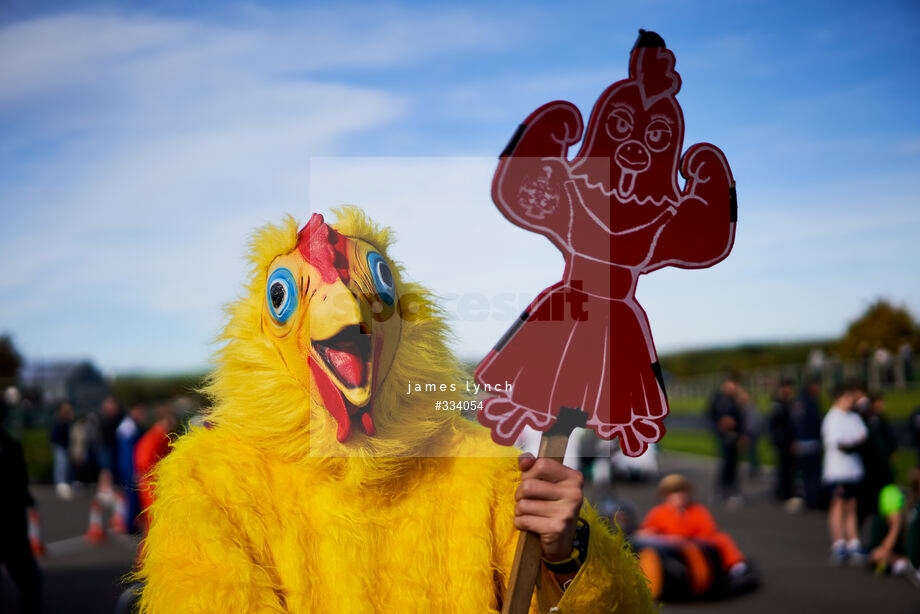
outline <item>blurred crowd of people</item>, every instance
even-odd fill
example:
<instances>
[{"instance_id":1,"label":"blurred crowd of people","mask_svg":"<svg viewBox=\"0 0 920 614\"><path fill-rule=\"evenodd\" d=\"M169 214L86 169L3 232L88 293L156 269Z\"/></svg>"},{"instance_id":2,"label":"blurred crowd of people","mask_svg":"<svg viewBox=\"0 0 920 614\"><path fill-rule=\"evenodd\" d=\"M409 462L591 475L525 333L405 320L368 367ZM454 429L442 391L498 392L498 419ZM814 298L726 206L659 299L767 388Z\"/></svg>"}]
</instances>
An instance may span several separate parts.
<instances>
[{"instance_id":1,"label":"blurred crowd of people","mask_svg":"<svg viewBox=\"0 0 920 614\"><path fill-rule=\"evenodd\" d=\"M49 436L53 458L53 478L56 495L63 500L69 500L79 493L92 493L93 505L110 511L111 530L123 533L144 533L147 527L145 511L152 502L153 494L150 475L157 462L168 453L170 440L179 423L175 407L171 402L154 405L152 415L146 404L136 404L125 412L114 398L108 397L96 410L77 416L71 403L64 401L58 405ZM40 612L41 576L34 557L35 544L30 541L28 515L33 514L36 503L29 491L23 447L2 427L7 407L0 397L0 529L0 562L7 570L19 590L21 610L25 613Z\"/></svg>"},{"instance_id":2,"label":"blurred crowd of people","mask_svg":"<svg viewBox=\"0 0 920 614\"><path fill-rule=\"evenodd\" d=\"M743 458L753 478L760 479L759 441L766 437L775 450L772 493L789 513L809 509L826 510L832 564L868 565L878 573L902 574L920 583L920 468L911 473L908 490L896 485L892 458L899 444L886 413L884 396L867 393L864 386L844 385L833 392L831 406L824 412L821 380L808 380L798 391L792 380L779 381L767 411L761 412L754 397L733 377L726 378L713 395L705 414L717 439L721 458L716 480L716 498L730 508L744 505L738 478ZM96 409L78 416L69 402L59 404L49 434L53 455L53 479L56 496L65 501L85 493L122 520L119 531L142 533L147 529L144 511L153 501L148 475L159 460L168 453L170 438L179 424L174 404L136 405L124 410L114 398L108 398ZM706 506L692 496L693 484L684 476L673 473L659 482L660 505L651 508L641 522L619 524L631 537L649 578L659 574L656 597L674 583L673 568L681 569L688 594L710 594L692 583L707 577L710 585L724 590L755 585L760 575L732 539L718 526ZM0 417L0 528L0 560L19 587L23 612L37 611L41 590L41 574L30 549L25 511L36 505L29 492L22 447L3 428ZM589 481L611 481L616 476L643 480L658 475L657 446L636 460L615 452L616 442L603 442L588 429L581 433L568 461L582 470ZM908 422L920 455L920 408Z\"/></svg>"},{"instance_id":3,"label":"blurred crowd of people","mask_svg":"<svg viewBox=\"0 0 920 614\"><path fill-rule=\"evenodd\" d=\"M920 586L920 471L915 466L910 475L912 509L905 493L894 483L893 456L897 448L897 441L890 423L886 417L884 397L877 395L867 395L862 387L854 385L840 386L834 393L833 402L821 425L821 440L824 452L821 481L829 493L828 525L831 541L831 563L838 565L871 563L879 572L888 571L897 574L907 574Z\"/></svg>"},{"instance_id":4,"label":"blurred crowd of people","mask_svg":"<svg viewBox=\"0 0 920 614\"><path fill-rule=\"evenodd\" d=\"M896 486L893 458L899 446L895 432L885 413L885 398L880 394L869 394L863 385L849 384L839 386L832 395L833 403L825 414L821 405L822 391L820 380L814 379L806 382L797 395L792 380L782 380L775 391L766 418L766 426L776 456L774 495L790 513L806 509L827 509L830 540L830 559L833 564L873 565L877 572L905 573L920 586L920 468L911 472L909 493ZM739 456L747 450L752 474L758 472L757 441L763 430L758 409L734 376L728 376L714 394L707 410L707 417L719 444L721 459L716 488L717 495L730 506L738 507L742 501L738 483ZM919 408L908 423L920 458L920 412Z\"/></svg>"},{"instance_id":5,"label":"blurred crowd of people","mask_svg":"<svg viewBox=\"0 0 920 614\"><path fill-rule=\"evenodd\" d=\"M176 429L178 423L175 408L171 403L159 403L153 409L153 422L148 429L149 410L145 404L136 404L125 412L113 397L106 398L98 410L76 418L70 403L65 401L59 405L50 435L54 458L53 477L57 494L62 499L71 499L75 487L80 488L87 484L97 483L97 498L105 505L114 506L118 492L124 495L127 503L126 531L135 532L143 529L142 511L150 501L152 494L145 478L157 461L168 452L169 437Z\"/></svg>"}]
</instances>

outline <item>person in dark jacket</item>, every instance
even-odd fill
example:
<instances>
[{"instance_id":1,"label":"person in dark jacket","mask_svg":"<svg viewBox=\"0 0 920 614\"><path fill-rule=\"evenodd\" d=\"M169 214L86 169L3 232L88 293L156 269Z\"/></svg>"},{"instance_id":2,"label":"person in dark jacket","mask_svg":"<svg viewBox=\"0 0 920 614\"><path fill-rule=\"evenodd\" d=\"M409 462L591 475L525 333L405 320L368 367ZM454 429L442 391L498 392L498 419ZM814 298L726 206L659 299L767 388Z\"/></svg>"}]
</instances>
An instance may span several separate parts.
<instances>
[{"instance_id":1,"label":"person in dark jacket","mask_svg":"<svg viewBox=\"0 0 920 614\"><path fill-rule=\"evenodd\" d=\"M911 441L915 449L919 464L920 462L920 405L914 409L914 410L910 418L908 426L911 437Z\"/></svg>"},{"instance_id":2,"label":"person in dark jacket","mask_svg":"<svg viewBox=\"0 0 920 614\"><path fill-rule=\"evenodd\" d=\"M59 405L51 432L51 441L53 452L53 477L57 493L59 497L66 500L72 498L71 482L73 478L72 466L70 460L71 431L74 417L73 408L69 402L65 401Z\"/></svg>"},{"instance_id":3,"label":"person in dark jacket","mask_svg":"<svg viewBox=\"0 0 920 614\"><path fill-rule=\"evenodd\" d=\"M891 461L893 455L897 448L897 441L892 427L885 414L885 402L882 394L874 394L868 397L868 408L862 418L868 430L867 441L859 448L865 471L865 477L861 485L858 502L863 506L859 516L860 526L875 508L882 488L892 482L894 477Z\"/></svg>"},{"instance_id":4,"label":"person in dark jacket","mask_svg":"<svg viewBox=\"0 0 920 614\"><path fill-rule=\"evenodd\" d=\"M738 496L737 475L738 451L740 439L743 429L741 410L737 402L738 385L735 376L728 376L714 395L708 410L708 417L718 441L721 453L722 461L718 476L717 494L724 499Z\"/></svg>"},{"instance_id":5,"label":"person in dark jacket","mask_svg":"<svg viewBox=\"0 0 920 614\"><path fill-rule=\"evenodd\" d=\"M99 479L99 493L104 499L111 498L115 479L115 471L117 459L117 430L124 416L123 412L114 397L108 397L103 402L100 409L100 435L98 455L100 468Z\"/></svg>"},{"instance_id":6,"label":"person in dark jacket","mask_svg":"<svg viewBox=\"0 0 920 614\"><path fill-rule=\"evenodd\" d=\"M138 478L135 465L135 450L137 443L144 434L143 424L146 416L146 407L142 404L137 404L131 408L127 415L121 421L116 431L117 450L116 475L119 485L127 500L127 528L129 532L137 532L139 528L136 523L141 510L137 484Z\"/></svg>"},{"instance_id":7,"label":"person in dark jacket","mask_svg":"<svg viewBox=\"0 0 920 614\"><path fill-rule=\"evenodd\" d=\"M792 426L794 434L793 448L796 467L801 476L804 497L806 506L811 509L819 508L819 500L822 460L821 431L821 384L819 380L814 379L807 382L800 396L792 406Z\"/></svg>"},{"instance_id":8,"label":"person in dark jacket","mask_svg":"<svg viewBox=\"0 0 920 614\"><path fill-rule=\"evenodd\" d=\"M4 400L0 397L0 562L6 569L19 591L20 608L23 614L37 614L41 608L41 575L31 549L28 536L27 517L28 508L34 506L34 501L28 489L28 481L22 446L8 433L3 424L6 412L6 405Z\"/></svg>"},{"instance_id":9,"label":"person in dark jacket","mask_svg":"<svg viewBox=\"0 0 920 614\"><path fill-rule=\"evenodd\" d=\"M796 467L794 451L795 433L792 420L793 400L794 393L791 380L783 380L776 392L770 409L770 429L773 446L776 448L777 460L775 495L779 501L786 501L792 498L794 494L794 482Z\"/></svg>"}]
</instances>

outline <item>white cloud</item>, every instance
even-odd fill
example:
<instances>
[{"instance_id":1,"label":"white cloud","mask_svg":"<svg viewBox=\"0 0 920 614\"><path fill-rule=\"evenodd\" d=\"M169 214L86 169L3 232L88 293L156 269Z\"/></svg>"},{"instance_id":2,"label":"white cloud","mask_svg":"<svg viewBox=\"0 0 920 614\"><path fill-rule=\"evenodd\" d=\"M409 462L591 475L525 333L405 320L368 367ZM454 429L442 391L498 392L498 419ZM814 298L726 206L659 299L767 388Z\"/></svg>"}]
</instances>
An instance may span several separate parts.
<instances>
[{"instance_id":1,"label":"white cloud","mask_svg":"<svg viewBox=\"0 0 920 614\"><path fill-rule=\"evenodd\" d=\"M157 85L208 85L231 78L261 75L290 78L310 72L351 67L377 68L433 59L458 51L470 52L492 49L509 35L510 24L497 19L483 20L462 9L415 11L394 6L380 6L274 12L249 9L240 24L207 22L176 18L108 13L74 13L49 16L3 26L0 31L0 102L5 104L40 94L47 94L77 86L98 87L107 92L117 91L119 86L148 88L147 77L156 77Z\"/></svg>"},{"instance_id":2,"label":"white cloud","mask_svg":"<svg viewBox=\"0 0 920 614\"><path fill-rule=\"evenodd\" d=\"M0 116L10 129L0 149L0 203L5 221L0 231L0 323L16 332L25 351L74 355L94 351L105 365L145 364L168 368L204 362L220 317L220 306L234 297L244 277L243 254L249 232L267 221L278 222L287 211L306 219L309 206L309 162L311 155L337 153L345 139L399 120L412 106L407 96L320 77L322 71L348 66L377 67L430 59L465 47L485 44L491 29L456 11L413 14L401 9L369 9L362 12L303 11L283 15L250 11L244 25L217 25L191 20L109 14L69 14L4 25L0 32ZM158 318L164 347L152 347L147 355L132 355L151 335L143 319Z\"/></svg>"}]
</instances>

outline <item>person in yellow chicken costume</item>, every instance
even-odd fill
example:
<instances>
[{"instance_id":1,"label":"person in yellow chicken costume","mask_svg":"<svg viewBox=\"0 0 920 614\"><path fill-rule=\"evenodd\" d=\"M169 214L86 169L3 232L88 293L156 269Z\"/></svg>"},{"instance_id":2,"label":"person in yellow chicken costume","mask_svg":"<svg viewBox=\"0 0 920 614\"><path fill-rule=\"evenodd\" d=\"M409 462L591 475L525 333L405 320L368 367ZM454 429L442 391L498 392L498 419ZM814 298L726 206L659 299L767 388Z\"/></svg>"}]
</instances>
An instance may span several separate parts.
<instances>
[{"instance_id":1,"label":"person in yellow chicken costume","mask_svg":"<svg viewBox=\"0 0 920 614\"><path fill-rule=\"evenodd\" d=\"M540 534L544 561L530 612L643 614L654 609L645 577L619 531L613 533L583 499L580 474L550 459L516 458L513 450L492 443L488 430L451 411L435 410L435 403L448 397L439 384L463 390L461 371L448 346L448 329L428 290L404 280L402 269L387 256L391 231L377 227L358 208L344 207L331 227L316 213L301 231L290 217L280 226L268 225L255 233L251 247L252 274L243 297L232 305L207 391L213 400L207 428L192 428L174 443L172 452L155 469L155 498L137 577L143 584L139 607L143 614L228 613L481 613L500 612L519 528ZM436 383L435 390L412 390L410 383Z\"/></svg>"}]
</instances>

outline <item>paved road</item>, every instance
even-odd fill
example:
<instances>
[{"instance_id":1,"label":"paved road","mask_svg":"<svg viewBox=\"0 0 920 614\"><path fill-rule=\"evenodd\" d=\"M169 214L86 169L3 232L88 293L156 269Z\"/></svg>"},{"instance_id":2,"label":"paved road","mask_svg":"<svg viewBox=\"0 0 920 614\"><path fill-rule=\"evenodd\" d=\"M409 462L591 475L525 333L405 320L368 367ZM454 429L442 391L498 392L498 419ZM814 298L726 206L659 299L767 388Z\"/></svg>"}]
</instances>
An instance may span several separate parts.
<instances>
[{"instance_id":1,"label":"paved road","mask_svg":"<svg viewBox=\"0 0 920 614\"><path fill-rule=\"evenodd\" d=\"M665 604L661 612L691 612L698 614L741 612L748 614L793 614L852 613L903 614L920 612L920 591L902 577L877 577L865 568L833 568L828 563L829 542L825 515L819 511L789 515L768 496L769 477L757 482L748 481L743 487L747 502L739 511L731 511L715 504L711 508L719 524L733 536L742 550L755 561L763 576L763 585L757 592L736 598L709 603ZM708 503L715 479L715 463L709 459L665 452L661 457L662 472L681 471L696 484L698 499ZM614 486L615 494L632 500L642 514L656 503L654 484L619 483Z\"/></svg>"},{"instance_id":2,"label":"paved road","mask_svg":"<svg viewBox=\"0 0 920 614\"><path fill-rule=\"evenodd\" d=\"M664 604L662 612L771 614L778 612L793 614L853 613L903 614L920 612L920 592L902 578L876 577L864 569L830 567L827 563L828 542L823 513L789 515L767 498L765 482L745 484L746 504L740 511L732 512L717 506L712 509L719 523L735 537L741 548L756 561L763 574L763 586L759 591L739 598L709 603ZM82 494L69 502L58 501L49 488L37 487L32 490L38 499L43 519L43 537L51 546L49 555L40 562L45 575L46 613L112 614L116 600L123 587L121 579L131 569L137 540L111 536L103 545L91 546L81 538L87 526L90 497ZM682 471L697 484L700 499L709 500L716 465L708 459L664 452L661 457L662 471ZM631 499L642 514L655 503L654 484L618 483L611 488L617 495ZM4 578L0 612L13 612L11 600L12 586ZM602 494L609 487L603 486L593 494Z\"/></svg>"},{"instance_id":3,"label":"paved road","mask_svg":"<svg viewBox=\"0 0 920 614\"><path fill-rule=\"evenodd\" d=\"M131 570L138 540L134 537L109 534L103 543L93 546L82 537L88 526L91 496L87 493L79 493L70 501L60 501L49 486L32 486L32 494L37 500L41 518L42 539L47 545L47 554L38 561L43 571L45 612L49 614L113 614L118 597L124 588L121 578ZM14 601L15 590L8 577L4 574L0 596L0 612L16 612Z\"/></svg>"}]
</instances>

